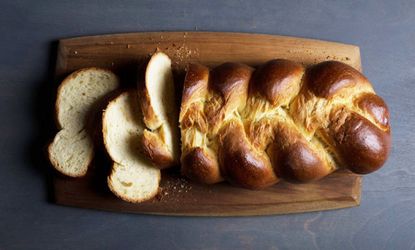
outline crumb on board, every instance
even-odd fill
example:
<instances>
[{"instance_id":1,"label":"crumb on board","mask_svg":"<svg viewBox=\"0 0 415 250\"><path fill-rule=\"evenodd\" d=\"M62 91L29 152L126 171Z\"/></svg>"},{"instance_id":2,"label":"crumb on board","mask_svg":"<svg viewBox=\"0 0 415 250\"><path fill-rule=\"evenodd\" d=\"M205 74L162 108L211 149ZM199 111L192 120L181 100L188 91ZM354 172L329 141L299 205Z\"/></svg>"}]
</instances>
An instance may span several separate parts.
<instances>
[{"instance_id":1,"label":"crumb on board","mask_svg":"<svg viewBox=\"0 0 415 250\"><path fill-rule=\"evenodd\" d=\"M193 58L197 58L199 55L199 50L190 48L183 43L181 44L172 43L171 45L161 48L158 47L158 50L161 50L167 54L172 57L173 64L177 66L177 65L181 64L186 61Z\"/></svg>"},{"instance_id":2,"label":"crumb on board","mask_svg":"<svg viewBox=\"0 0 415 250\"><path fill-rule=\"evenodd\" d=\"M178 40L169 41L170 38L163 35L158 35L154 37L153 36L147 37L156 47L154 51L149 53L149 56L158 51L161 51L165 53L172 59L172 63L174 67L180 67L193 59L197 59L200 54L198 48L193 48L186 44L186 38L189 32L182 32L182 38Z\"/></svg>"},{"instance_id":3,"label":"crumb on board","mask_svg":"<svg viewBox=\"0 0 415 250\"><path fill-rule=\"evenodd\" d=\"M160 187L158 192L153 202L165 202L168 200L174 202L178 202L181 200L181 196L185 194L190 192L192 190L192 186L189 184L188 180L182 177L178 177L180 178L172 178L167 180L163 183L162 187Z\"/></svg>"}]
</instances>

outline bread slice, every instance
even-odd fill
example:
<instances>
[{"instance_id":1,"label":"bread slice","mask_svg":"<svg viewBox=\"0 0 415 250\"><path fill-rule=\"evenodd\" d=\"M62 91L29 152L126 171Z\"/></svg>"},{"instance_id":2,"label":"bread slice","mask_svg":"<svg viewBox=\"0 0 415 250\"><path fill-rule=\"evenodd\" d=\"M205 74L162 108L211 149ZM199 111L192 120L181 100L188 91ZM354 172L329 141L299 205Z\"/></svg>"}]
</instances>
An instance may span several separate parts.
<instances>
[{"instance_id":1,"label":"bread slice","mask_svg":"<svg viewBox=\"0 0 415 250\"><path fill-rule=\"evenodd\" d=\"M108 97L109 93L118 88L119 82L117 76L110 71L98 68L86 68L77 71L66 77L58 88L56 106L56 117L58 126L60 130L48 148L49 159L56 170L67 176L76 177L84 176L93 158L94 152L93 130L91 128L98 121L94 119L99 111L102 103Z\"/></svg>"},{"instance_id":2,"label":"bread slice","mask_svg":"<svg viewBox=\"0 0 415 250\"><path fill-rule=\"evenodd\" d=\"M108 153L114 162L112 171L108 179L108 185L110 189L115 195L128 202L139 202L150 199L157 194L160 180L160 170L153 167L152 163L145 158L140 152L142 146L140 139L145 128L142 115L140 110L137 93L134 91L126 91L110 102L103 114L103 136L106 149Z\"/></svg>"},{"instance_id":3,"label":"bread slice","mask_svg":"<svg viewBox=\"0 0 415 250\"><path fill-rule=\"evenodd\" d=\"M144 119L144 122L147 128L144 132L142 137L143 151L146 155L153 163L157 167L161 169L173 166L179 164L180 152L180 136L178 122L178 118L179 110L175 95L175 88L172 71L170 58L165 54L161 52L156 52L151 58L145 70L144 79L139 80L138 86L140 99L140 104Z\"/></svg>"}]
</instances>

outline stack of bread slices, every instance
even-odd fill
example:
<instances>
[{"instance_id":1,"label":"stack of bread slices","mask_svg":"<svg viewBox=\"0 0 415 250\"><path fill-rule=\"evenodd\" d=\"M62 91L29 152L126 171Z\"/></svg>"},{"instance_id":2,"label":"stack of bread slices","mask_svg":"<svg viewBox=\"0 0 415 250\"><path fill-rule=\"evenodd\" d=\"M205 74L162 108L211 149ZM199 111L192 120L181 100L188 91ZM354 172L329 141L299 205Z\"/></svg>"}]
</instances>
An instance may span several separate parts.
<instances>
[{"instance_id":1,"label":"stack of bread slices","mask_svg":"<svg viewBox=\"0 0 415 250\"><path fill-rule=\"evenodd\" d=\"M73 177L83 177L86 173L94 155L94 143L97 136L102 136L105 148L112 160L112 170L107 179L109 189L118 197L128 202L141 202L152 198L158 193L160 178L160 169L178 165L180 148L179 143L178 111L176 103L174 81L169 57L161 52L156 52L149 61L143 75L139 80L137 88L119 93L119 79L113 72L98 68L88 68L77 71L68 76L61 84L58 90L56 105L57 123L60 130L56 135L48 150L50 160L55 169L65 175ZM97 115L102 117L102 123L94 119ZM96 133L97 129L102 127L102 133ZM109 98L116 94L115 98Z\"/></svg>"}]
</instances>

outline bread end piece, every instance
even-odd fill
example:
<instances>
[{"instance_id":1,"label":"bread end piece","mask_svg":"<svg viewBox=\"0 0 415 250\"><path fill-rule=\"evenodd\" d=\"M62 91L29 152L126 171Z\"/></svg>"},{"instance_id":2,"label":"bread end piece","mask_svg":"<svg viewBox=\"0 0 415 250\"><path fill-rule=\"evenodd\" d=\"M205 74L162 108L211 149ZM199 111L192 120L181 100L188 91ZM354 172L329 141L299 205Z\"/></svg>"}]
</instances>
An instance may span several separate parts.
<instances>
[{"instance_id":1,"label":"bread end piece","mask_svg":"<svg viewBox=\"0 0 415 250\"><path fill-rule=\"evenodd\" d=\"M160 133L164 132L152 132L148 130L144 130L142 137L142 151L147 157L156 167L160 169L164 169L172 166L175 162L175 160L169 149L166 145L161 138ZM160 129L165 131L164 127Z\"/></svg>"},{"instance_id":2,"label":"bread end piece","mask_svg":"<svg viewBox=\"0 0 415 250\"><path fill-rule=\"evenodd\" d=\"M153 163L157 167L161 169L173 166L178 164L180 156L180 151L178 119L178 111L175 93L175 88L170 58L165 54L161 52L156 52L151 58L145 70L144 79L141 78L138 83L139 100L143 117L147 130L143 138L143 152Z\"/></svg>"}]
</instances>

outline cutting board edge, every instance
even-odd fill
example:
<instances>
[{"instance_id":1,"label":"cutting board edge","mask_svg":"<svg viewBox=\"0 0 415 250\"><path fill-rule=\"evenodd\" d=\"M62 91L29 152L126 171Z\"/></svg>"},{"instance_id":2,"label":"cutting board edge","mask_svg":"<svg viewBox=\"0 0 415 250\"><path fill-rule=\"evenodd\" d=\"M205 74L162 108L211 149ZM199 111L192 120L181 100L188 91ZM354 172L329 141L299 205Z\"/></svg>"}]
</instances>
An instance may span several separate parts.
<instances>
[{"instance_id":1,"label":"cutting board edge","mask_svg":"<svg viewBox=\"0 0 415 250\"><path fill-rule=\"evenodd\" d=\"M307 207L293 209L292 207L288 210L283 211L282 212L283 208L275 209L272 211L262 213L258 213L258 210L253 210L233 212L221 212L223 213L215 212L210 213L204 212L157 212L139 211L131 209L123 209L122 212L126 213L135 214L162 216L194 217L237 217L260 216L265 216L280 215L302 213L335 210L349 208L353 207L360 206L360 197L357 199L351 196L349 200L342 199L340 204L338 199L330 199L324 200L325 205L324 208L311 206L309 206L315 204L309 201L303 203ZM63 202L57 199L54 204L63 206L67 206L75 208L91 209L92 210L103 211L119 213L121 211L114 208L90 206L86 206L82 204L78 204ZM321 205L322 201L316 201L320 207Z\"/></svg>"},{"instance_id":2,"label":"cutting board edge","mask_svg":"<svg viewBox=\"0 0 415 250\"><path fill-rule=\"evenodd\" d=\"M260 36L269 39L279 39L305 42L309 45L315 43L321 45L325 44L328 45L347 48L352 57L356 59L354 67L362 72L362 68L360 52L360 47L354 44L323 40L301 37L277 35L262 33L234 32L220 32L198 31L166 31L160 32L153 31L149 32L137 32L119 33L96 35L64 38L58 39L58 56L56 71L58 74L60 69L65 68L58 63L62 63L65 61L62 57L66 59L67 53L62 53L63 50L67 50L71 47L75 46L79 43L86 44L97 44L92 40L118 38L124 36L132 37L137 36L155 36L154 43L164 40L159 38L165 35L175 35L186 34L192 36L198 36L203 35L207 36L211 35L226 36L242 36L248 38L252 38L255 36Z\"/></svg>"},{"instance_id":3,"label":"cutting board edge","mask_svg":"<svg viewBox=\"0 0 415 250\"><path fill-rule=\"evenodd\" d=\"M232 32L210 31L188 31L185 30L181 31L156 31L136 32L116 33L91 35L87 36L67 37L58 39L59 43L65 46L71 43L81 41L85 41L96 38L108 38L122 36L148 35L152 35L156 36L162 34L198 34L198 35L203 34L209 35L210 34L220 35L251 36L260 36L272 38L288 39L308 41L313 42L318 42L331 44L341 46L347 46L356 50L360 55L360 49L358 45L349 43L345 43L334 41L324 40L312 38L291 36L280 35L276 35L267 33L261 33L239 32Z\"/></svg>"}]
</instances>

